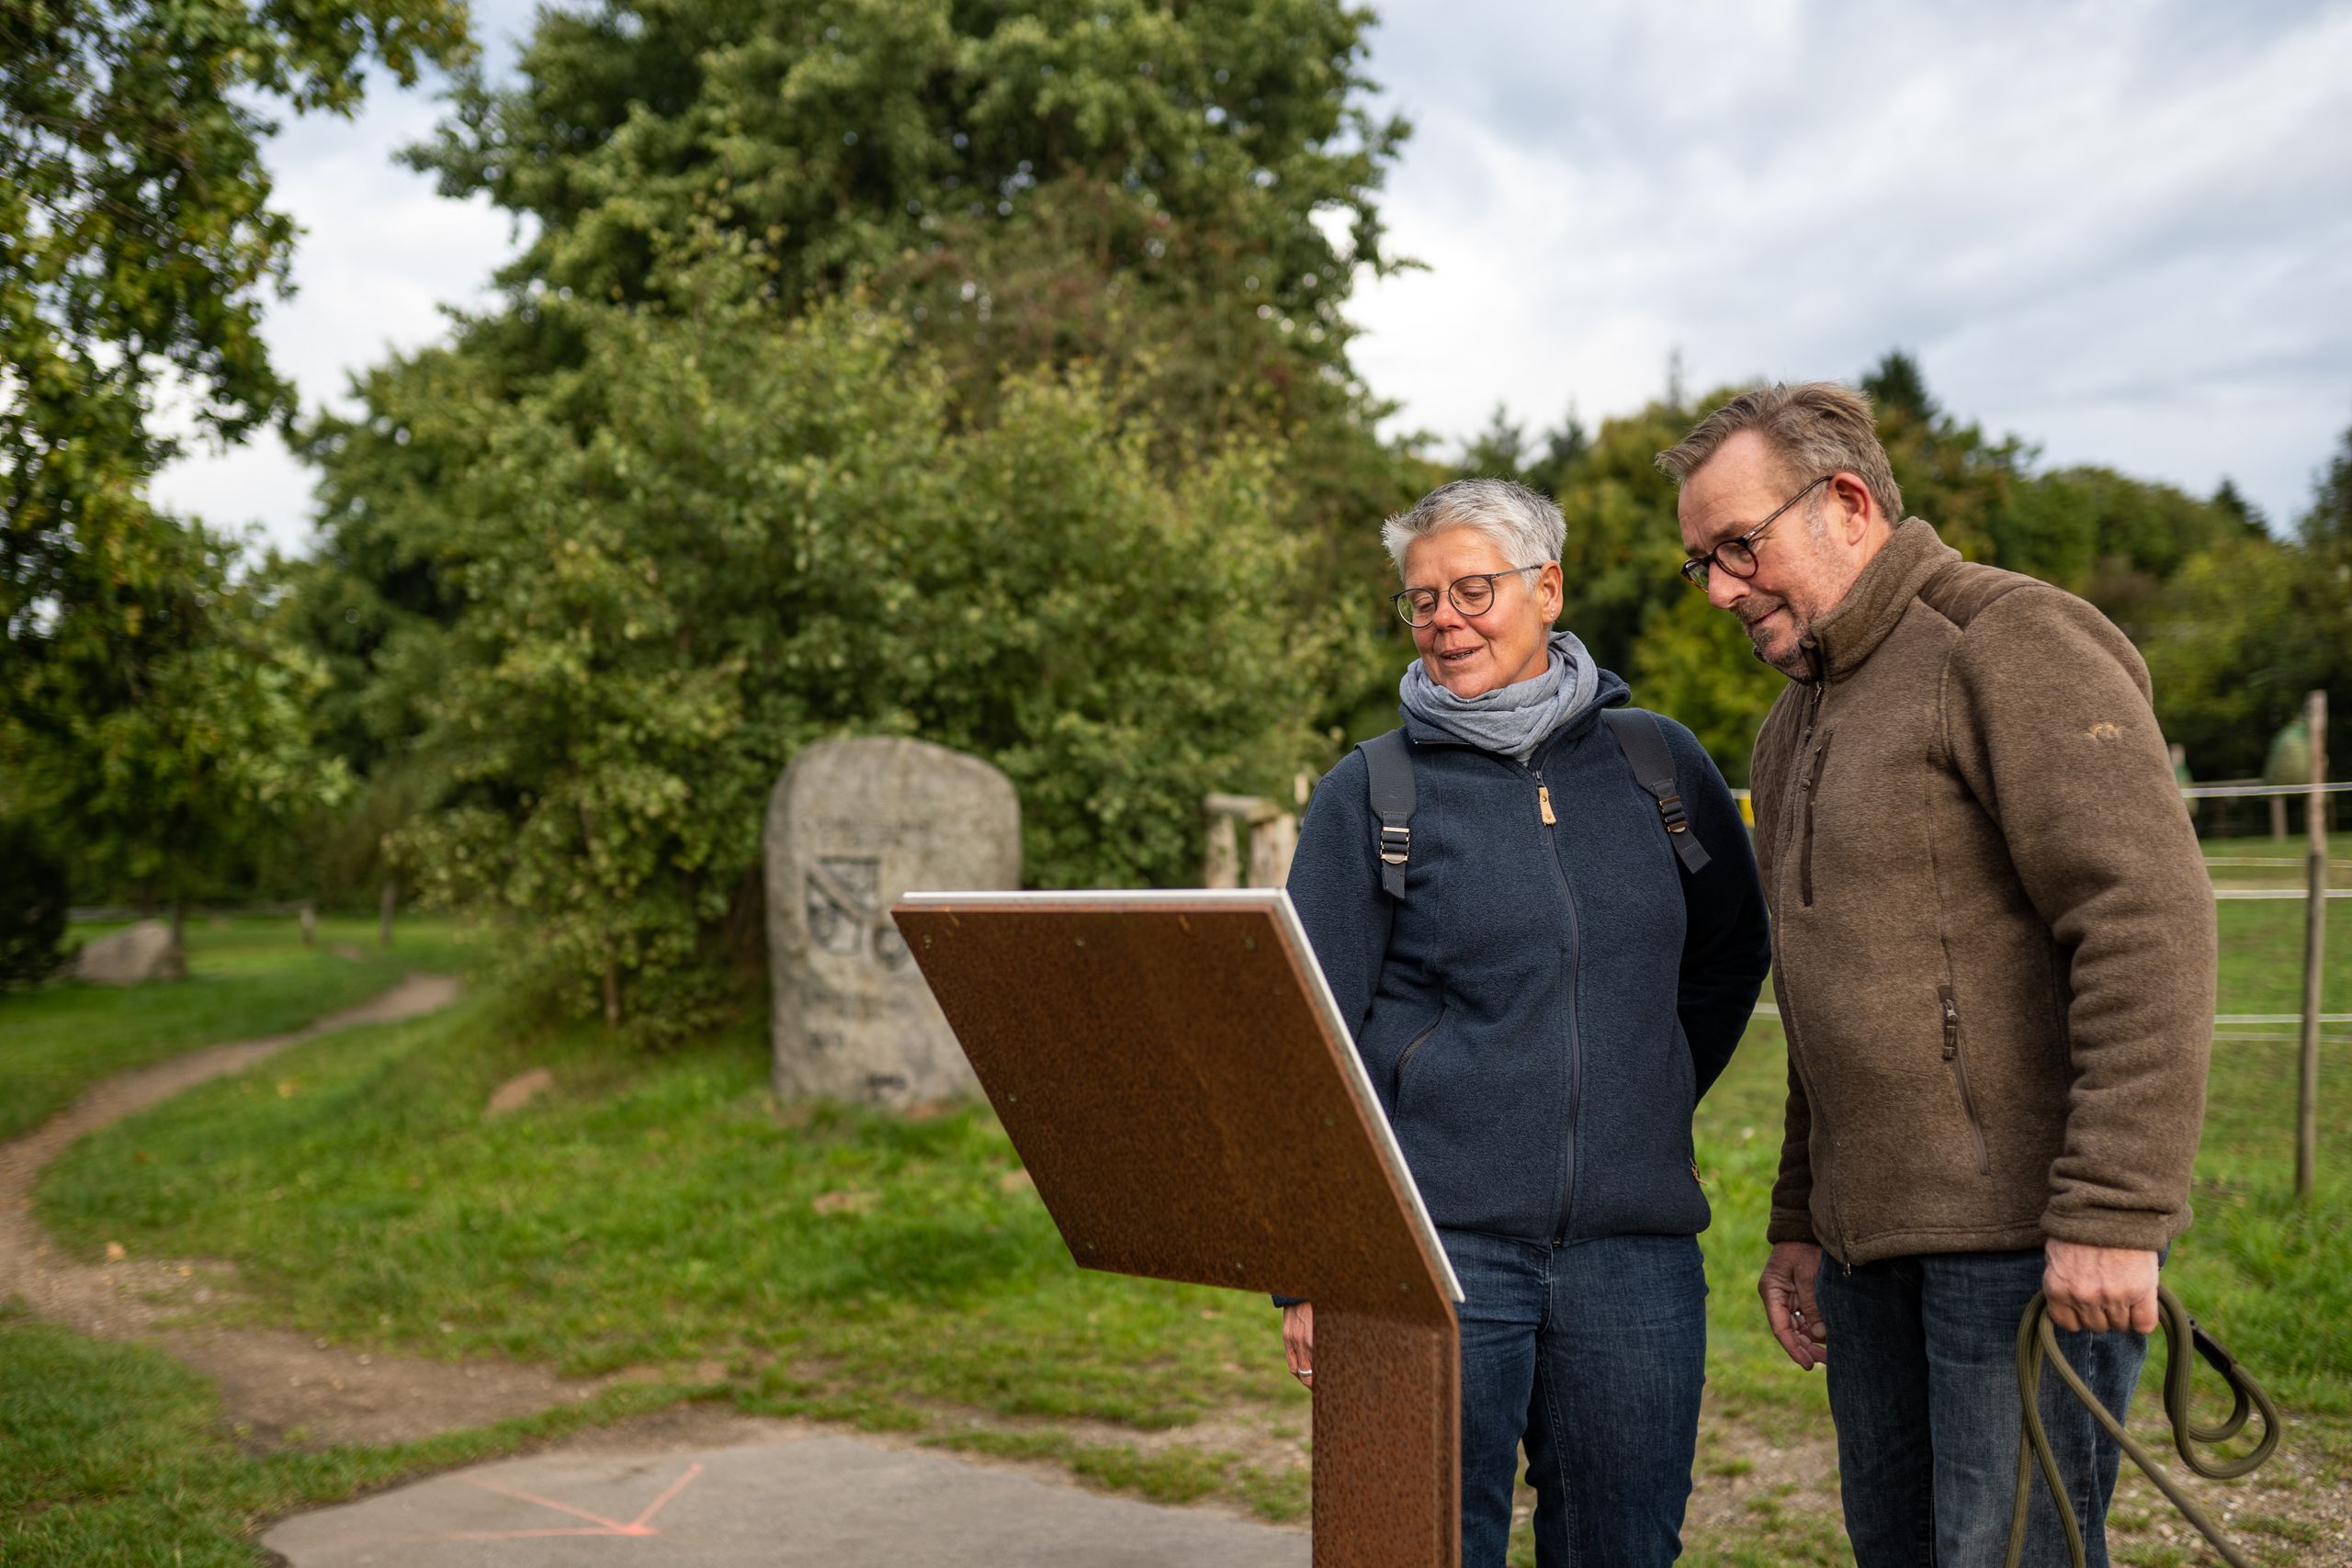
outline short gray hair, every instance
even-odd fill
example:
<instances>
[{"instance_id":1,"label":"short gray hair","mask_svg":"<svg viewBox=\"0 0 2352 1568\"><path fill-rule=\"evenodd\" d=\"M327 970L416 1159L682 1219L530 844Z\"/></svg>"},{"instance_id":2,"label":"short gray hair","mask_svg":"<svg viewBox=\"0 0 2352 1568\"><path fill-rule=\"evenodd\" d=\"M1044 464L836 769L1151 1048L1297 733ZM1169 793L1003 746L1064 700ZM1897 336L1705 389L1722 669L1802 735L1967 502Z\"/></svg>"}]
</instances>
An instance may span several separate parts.
<instances>
[{"instance_id":1,"label":"short gray hair","mask_svg":"<svg viewBox=\"0 0 2352 1568\"><path fill-rule=\"evenodd\" d=\"M1844 470L1860 478L1891 524L1904 520L1902 496L1886 453L1878 437L1871 401L1863 393L1836 381L1778 383L1745 392L1706 417L1680 442L1657 455L1657 465L1680 486L1735 434L1747 429L1759 433L1786 468L1792 486Z\"/></svg>"},{"instance_id":2,"label":"short gray hair","mask_svg":"<svg viewBox=\"0 0 2352 1568\"><path fill-rule=\"evenodd\" d=\"M1408 512L1385 521L1381 536L1402 581L1406 553L1414 542L1450 526L1468 526L1489 537L1517 568L1558 560L1565 539L1565 522L1557 507L1544 496L1513 481L1496 479L1467 479L1448 483L1430 492Z\"/></svg>"}]
</instances>

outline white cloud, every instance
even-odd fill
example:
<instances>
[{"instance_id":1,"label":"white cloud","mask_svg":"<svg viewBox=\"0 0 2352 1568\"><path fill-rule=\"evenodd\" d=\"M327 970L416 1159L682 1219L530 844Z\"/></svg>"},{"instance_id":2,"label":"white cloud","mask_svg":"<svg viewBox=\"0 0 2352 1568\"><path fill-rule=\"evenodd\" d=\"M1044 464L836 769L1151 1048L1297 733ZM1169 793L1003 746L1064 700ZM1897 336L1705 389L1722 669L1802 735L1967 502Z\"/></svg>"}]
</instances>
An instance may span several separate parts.
<instances>
[{"instance_id":1,"label":"white cloud","mask_svg":"<svg viewBox=\"0 0 2352 1568\"><path fill-rule=\"evenodd\" d=\"M1396 425L1462 438L1498 402L1540 423L1574 404L1589 421L1634 407L1663 387L1668 354L1679 347L1691 388L1757 377L1855 376L1893 345L1913 349L1946 407L2042 444L2046 462L2101 462L2206 492L2226 473L2280 522L2298 513L2352 403L2352 6L2003 4L1902 7L1769 0L1741 6L1537 5L1396 0L1375 34L1372 73L1417 127L1385 202L1394 246L1433 267L1363 287L1357 359L1374 390L1404 404ZM439 304L469 302L513 248L505 219L483 205L446 202L390 154L431 128L440 106L380 87L357 122L293 121L273 155L282 200L308 230L295 265L302 294L270 316L268 338L310 404L341 398L349 373L442 334ZM184 461L158 484L164 498L230 525L252 517L288 546L307 536L310 476L267 439L239 454ZM479 8L499 62L527 22L524 0Z\"/></svg>"},{"instance_id":2,"label":"white cloud","mask_svg":"<svg viewBox=\"0 0 2352 1568\"><path fill-rule=\"evenodd\" d=\"M2352 407L2352 175L2341 127L2352 123L2352 7L2249 12L2193 6L2017 6L1894 9L1863 6L1478 7L1393 6L1376 39L1373 73L1418 127L1387 202L1396 243L1435 267L1365 287L1359 359L1373 387L1405 404L1399 425L1465 434L1501 399L1521 417L1549 421L1572 402L1589 418L1629 408L1662 388L1668 354L1680 347L1693 388L1763 375L1853 377L1892 345L1914 349L1947 407L2042 443L2049 462L2100 461L2207 491L2226 472L2276 514L2291 515Z\"/></svg>"},{"instance_id":3,"label":"white cloud","mask_svg":"<svg viewBox=\"0 0 2352 1568\"><path fill-rule=\"evenodd\" d=\"M289 118L268 152L277 209L291 215L302 230L292 266L297 293L266 311L264 329L276 366L294 381L305 409L351 406L349 378L392 354L429 344L447 332L444 308L481 305L492 272L514 251L509 219L481 198L461 202L440 197L431 178L395 163L394 153L430 132L442 107L422 91L404 92L379 78L358 117ZM254 523L281 549L299 550L310 542L313 472L295 459L274 434L265 432L232 452L196 450L158 475L153 491L164 504L231 530Z\"/></svg>"}]
</instances>

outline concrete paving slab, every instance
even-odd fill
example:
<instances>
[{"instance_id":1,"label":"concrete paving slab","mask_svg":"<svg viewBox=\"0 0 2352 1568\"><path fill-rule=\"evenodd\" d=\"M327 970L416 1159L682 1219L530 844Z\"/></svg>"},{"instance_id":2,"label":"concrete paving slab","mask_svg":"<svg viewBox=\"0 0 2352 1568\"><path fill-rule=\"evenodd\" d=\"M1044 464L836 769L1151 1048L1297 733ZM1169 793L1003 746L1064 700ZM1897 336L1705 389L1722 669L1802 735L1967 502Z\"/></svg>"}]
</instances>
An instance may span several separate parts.
<instances>
[{"instance_id":1,"label":"concrete paving slab","mask_svg":"<svg viewBox=\"0 0 2352 1568\"><path fill-rule=\"evenodd\" d=\"M689 1450L555 1452L471 1468L280 1523L262 1541L295 1568L570 1568L576 1564L677 1568L895 1568L912 1562L1031 1568L1305 1568L1311 1557L1307 1535L1205 1512L1100 1495L928 1451L891 1449L830 1433L778 1443Z\"/></svg>"}]
</instances>

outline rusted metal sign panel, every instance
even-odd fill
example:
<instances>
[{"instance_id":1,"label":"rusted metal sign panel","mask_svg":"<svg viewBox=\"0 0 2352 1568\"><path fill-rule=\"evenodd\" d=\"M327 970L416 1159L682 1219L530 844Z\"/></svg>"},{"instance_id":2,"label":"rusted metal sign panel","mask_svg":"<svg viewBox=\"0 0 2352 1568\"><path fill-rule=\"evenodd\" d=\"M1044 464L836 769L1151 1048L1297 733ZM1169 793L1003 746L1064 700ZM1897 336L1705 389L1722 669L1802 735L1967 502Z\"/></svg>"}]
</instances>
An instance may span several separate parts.
<instances>
[{"instance_id":1,"label":"rusted metal sign panel","mask_svg":"<svg viewBox=\"0 0 2352 1568\"><path fill-rule=\"evenodd\" d=\"M892 913L1076 1261L1092 1269L1306 1297L1316 1303L1313 1552L1317 1568L1453 1565L1459 1560L1457 1285L1287 897L1279 888L1225 892L910 895ZM1280 1351L1268 1309L1270 1376Z\"/></svg>"}]
</instances>

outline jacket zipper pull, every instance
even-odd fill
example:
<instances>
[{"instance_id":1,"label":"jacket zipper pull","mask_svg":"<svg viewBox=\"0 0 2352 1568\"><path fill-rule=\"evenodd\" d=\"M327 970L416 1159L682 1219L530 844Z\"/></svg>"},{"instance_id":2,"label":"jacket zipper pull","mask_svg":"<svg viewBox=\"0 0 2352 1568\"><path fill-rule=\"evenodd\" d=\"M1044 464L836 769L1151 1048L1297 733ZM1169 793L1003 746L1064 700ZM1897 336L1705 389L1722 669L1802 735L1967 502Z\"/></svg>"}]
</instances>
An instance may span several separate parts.
<instances>
[{"instance_id":1,"label":"jacket zipper pull","mask_svg":"<svg viewBox=\"0 0 2352 1568\"><path fill-rule=\"evenodd\" d=\"M1941 999L1943 1018L1943 1059L1950 1062L1957 1056L1958 1024L1956 1003L1948 996Z\"/></svg>"},{"instance_id":2,"label":"jacket zipper pull","mask_svg":"<svg viewBox=\"0 0 2352 1568\"><path fill-rule=\"evenodd\" d=\"M1556 819L1547 785L1539 784L1539 810L1542 822L1547 826L1556 825Z\"/></svg>"}]
</instances>

